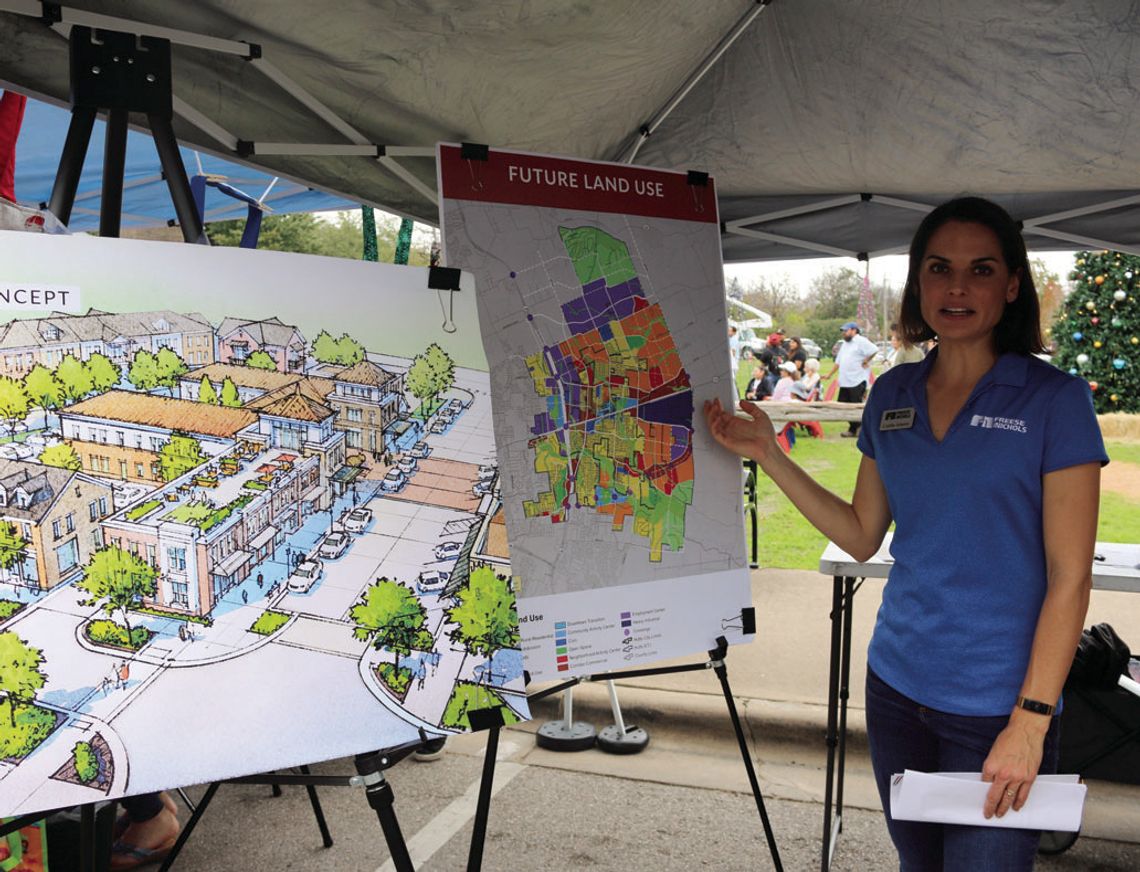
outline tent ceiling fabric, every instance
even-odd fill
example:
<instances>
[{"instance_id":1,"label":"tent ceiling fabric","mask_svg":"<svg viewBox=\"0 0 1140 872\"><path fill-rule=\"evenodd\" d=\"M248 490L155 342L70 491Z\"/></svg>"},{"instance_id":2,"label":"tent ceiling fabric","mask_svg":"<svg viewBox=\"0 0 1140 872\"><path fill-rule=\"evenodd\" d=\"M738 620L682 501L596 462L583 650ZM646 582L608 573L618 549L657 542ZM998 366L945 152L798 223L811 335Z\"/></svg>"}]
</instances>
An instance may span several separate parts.
<instances>
[{"instance_id":1,"label":"tent ceiling fabric","mask_svg":"<svg viewBox=\"0 0 1140 872\"><path fill-rule=\"evenodd\" d=\"M885 197L925 205L964 191L992 196L1025 220L1140 193L1140 62L1140 4L1118 0L962 0L952 3L905 0L773 0L641 145L636 162L666 168L707 170L715 176L726 222L778 212L790 204L872 192L877 198L740 227L765 236L726 234L727 260L814 256L819 248L880 253L904 245L921 212L886 204ZM264 57L373 144L424 147L446 139L609 160L628 152L640 128L664 106L726 33L755 5L751 0L659 0L651 6L596 0L423 0L394 4L347 0L315 6L306 0L76 0L66 6L213 37L257 43ZM345 136L242 57L174 45L175 96L241 140L268 143L348 143ZM434 223L436 206L373 158L253 154L244 159L271 172ZM0 80L26 92L67 100L67 42L34 18L0 11ZM1140 250L1140 208L1134 205L1046 224L1043 233L1027 229L1034 247L1077 247L1082 239ZM182 118L175 129L185 143L233 158L223 145ZM400 164L434 189L434 164L429 158L400 158ZM38 7L28 0L0 0L0 9Z\"/></svg>"}]
</instances>

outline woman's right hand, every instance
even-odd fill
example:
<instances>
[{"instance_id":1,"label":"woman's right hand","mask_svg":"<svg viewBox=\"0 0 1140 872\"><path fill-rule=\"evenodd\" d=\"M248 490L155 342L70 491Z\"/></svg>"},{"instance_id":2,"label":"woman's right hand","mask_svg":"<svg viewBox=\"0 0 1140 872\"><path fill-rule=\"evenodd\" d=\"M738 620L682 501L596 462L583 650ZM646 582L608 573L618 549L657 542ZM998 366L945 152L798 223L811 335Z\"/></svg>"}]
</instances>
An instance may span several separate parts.
<instances>
[{"instance_id":1,"label":"woman's right hand","mask_svg":"<svg viewBox=\"0 0 1140 872\"><path fill-rule=\"evenodd\" d=\"M740 406L751 418L741 417L724 408L718 399L705 402L704 411L710 433L716 441L730 451L761 463L769 457L780 451L772 422L759 406L749 401L741 401Z\"/></svg>"}]
</instances>

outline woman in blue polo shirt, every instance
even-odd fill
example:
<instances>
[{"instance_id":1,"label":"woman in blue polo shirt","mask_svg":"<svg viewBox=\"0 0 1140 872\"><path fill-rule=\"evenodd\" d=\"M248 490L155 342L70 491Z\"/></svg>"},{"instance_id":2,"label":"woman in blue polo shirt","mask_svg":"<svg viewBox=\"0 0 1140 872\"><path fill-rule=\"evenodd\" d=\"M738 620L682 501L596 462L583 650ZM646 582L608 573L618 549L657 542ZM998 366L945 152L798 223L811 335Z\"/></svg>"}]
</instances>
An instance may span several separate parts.
<instances>
[{"instance_id":1,"label":"woman in blue polo shirt","mask_svg":"<svg viewBox=\"0 0 1140 872\"><path fill-rule=\"evenodd\" d=\"M860 561L876 553L892 520L896 526L891 549L894 560L868 653L867 720L872 761L884 809L889 809L889 778L901 771L980 771L990 784L983 811L987 818L1023 807L1038 773L1056 771L1059 697L1086 617L1097 518L1100 466L1107 462L1087 384L1032 356L1043 350L1037 297L1019 228L1001 207L980 198L961 198L941 205L926 216L913 238L899 324L910 343L938 337L937 348L920 363L896 366L880 376L865 408L858 444L863 456L850 503L824 490L778 448L771 423L758 405L741 403L748 417L736 416L714 400L704 408L711 433L726 448L754 459L819 530ZM890 819L886 820L904 870L1031 870L1039 833L1022 829L924 824Z\"/></svg>"}]
</instances>

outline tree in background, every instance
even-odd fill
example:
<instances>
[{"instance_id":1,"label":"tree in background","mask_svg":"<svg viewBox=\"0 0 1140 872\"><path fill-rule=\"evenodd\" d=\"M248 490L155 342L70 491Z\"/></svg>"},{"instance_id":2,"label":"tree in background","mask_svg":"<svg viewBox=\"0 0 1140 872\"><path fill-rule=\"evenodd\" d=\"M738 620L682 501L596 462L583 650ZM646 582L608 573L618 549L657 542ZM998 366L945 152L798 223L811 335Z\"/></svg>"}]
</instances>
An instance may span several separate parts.
<instances>
[{"instance_id":1,"label":"tree in background","mask_svg":"<svg viewBox=\"0 0 1140 872\"><path fill-rule=\"evenodd\" d=\"M22 381L4 375L0 380L0 417L8 423L10 430L14 431L15 424L27 416L29 408L29 399Z\"/></svg>"},{"instance_id":2,"label":"tree in background","mask_svg":"<svg viewBox=\"0 0 1140 872\"><path fill-rule=\"evenodd\" d=\"M1038 292L1041 322L1046 334L1046 339L1048 343L1052 326L1064 301L1065 289L1057 273L1049 270L1042 258L1035 258L1030 263L1031 273L1035 287Z\"/></svg>"},{"instance_id":3,"label":"tree in background","mask_svg":"<svg viewBox=\"0 0 1140 872\"><path fill-rule=\"evenodd\" d=\"M0 567L10 576L14 566L20 583L24 584L24 561L26 557L28 544L14 523L6 522L0 522Z\"/></svg>"},{"instance_id":4,"label":"tree in background","mask_svg":"<svg viewBox=\"0 0 1140 872\"><path fill-rule=\"evenodd\" d=\"M97 602L105 600L100 608L111 617L116 610L121 611L128 639L132 638L127 611L143 596L153 596L156 591L157 569L138 556L115 546L108 546L94 552L85 568L83 579L76 583L76 587L86 592Z\"/></svg>"},{"instance_id":5,"label":"tree in background","mask_svg":"<svg viewBox=\"0 0 1140 872\"><path fill-rule=\"evenodd\" d=\"M82 462L73 447L66 443L58 443L47 447L39 454L39 461L45 465L77 471L82 470Z\"/></svg>"},{"instance_id":6,"label":"tree in background","mask_svg":"<svg viewBox=\"0 0 1140 872\"><path fill-rule=\"evenodd\" d=\"M363 345L358 341L347 334L344 334L336 341L337 347L338 362L346 366L351 366L363 360L365 356L365 350Z\"/></svg>"},{"instance_id":7,"label":"tree in background","mask_svg":"<svg viewBox=\"0 0 1140 872\"><path fill-rule=\"evenodd\" d=\"M159 371L155 355L145 350L138 350L134 356L128 370L128 379L136 390L146 392L152 391L160 385Z\"/></svg>"},{"instance_id":8,"label":"tree in background","mask_svg":"<svg viewBox=\"0 0 1140 872\"><path fill-rule=\"evenodd\" d=\"M66 354L56 369L55 375L61 386L64 398L68 402L75 402L90 393L93 389L94 385L89 371L85 364L72 354Z\"/></svg>"},{"instance_id":9,"label":"tree in background","mask_svg":"<svg viewBox=\"0 0 1140 872\"><path fill-rule=\"evenodd\" d=\"M313 342L313 356L319 361L323 363L336 363L339 352L337 340L326 330L321 330L317 335Z\"/></svg>"},{"instance_id":10,"label":"tree in background","mask_svg":"<svg viewBox=\"0 0 1140 872\"><path fill-rule=\"evenodd\" d=\"M406 382L408 390L420 401L419 416L425 420L430 412L430 404L425 401L435 396L435 381L430 363L422 353L414 358L408 370Z\"/></svg>"},{"instance_id":11,"label":"tree in background","mask_svg":"<svg viewBox=\"0 0 1140 872\"><path fill-rule=\"evenodd\" d=\"M96 352L90 355L86 363L87 371L92 382L93 390L101 394L110 390L118 384L121 376L118 368L104 355Z\"/></svg>"},{"instance_id":12,"label":"tree in background","mask_svg":"<svg viewBox=\"0 0 1140 872\"><path fill-rule=\"evenodd\" d=\"M214 404L218 404L218 395L211 382L207 376L203 375L200 384L198 395L198 401L203 403Z\"/></svg>"},{"instance_id":13,"label":"tree in background","mask_svg":"<svg viewBox=\"0 0 1140 872\"><path fill-rule=\"evenodd\" d=\"M175 432L167 443L163 445L159 452L159 459L163 480L168 482L195 468L208 460L208 456L203 452L199 441L193 437Z\"/></svg>"},{"instance_id":14,"label":"tree in background","mask_svg":"<svg viewBox=\"0 0 1140 872\"><path fill-rule=\"evenodd\" d=\"M28 706L34 702L36 692L42 688L46 682L46 676L42 670L44 659L42 650L31 646L17 636L13 631L0 632L0 688L8 698L11 727L16 728L17 705Z\"/></svg>"},{"instance_id":15,"label":"tree in background","mask_svg":"<svg viewBox=\"0 0 1140 872\"><path fill-rule=\"evenodd\" d=\"M361 260L363 256L363 234L360 214L340 211L332 222L308 213L269 215L263 218L258 244L258 249L297 252ZM205 229L213 245L236 246L240 243L245 223L242 219L209 223ZM379 259L388 263L393 262L398 237L399 219L389 222L378 222L376 238ZM413 245L408 263L414 266L429 266L430 254L426 247Z\"/></svg>"},{"instance_id":16,"label":"tree in background","mask_svg":"<svg viewBox=\"0 0 1140 872\"><path fill-rule=\"evenodd\" d=\"M409 655L412 650L431 650L435 640L426 628L426 611L413 591L404 585L382 577L365 589L360 602L351 608L350 616L356 626L353 631L355 638L370 643L376 651L386 648L394 653L396 668L400 666L400 657Z\"/></svg>"},{"instance_id":17,"label":"tree in background","mask_svg":"<svg viewBox=\"0 0 1140 872\"><path fill-rule=\"evenodd\" d=\"M36 364L24 377L24 386L30 402L34 406L42 409L46 412L58 408L63 400L63 389L53 371L40 364Z\"/></svg>"},{"instance_id":18,"label":"tree in background","mask_svg":"<svg viewBox=\"0 0 1140 872\"><path fill-rule=\"evenodd\" d=\"M171 349L164 346L155 355L158 384L167 388L173 395L177 390L179 381L188 371L188 367L179 355Z\"/></svg>"},{"instance_id":19,"label":"tree in background","mask_svg":"<svg viewBox=\"0 0 1140 872\"><path fill-rule=\"evenodd\" d=\"M454 383L455 364L453 360L437 343L433 343L426 349L425 356L431 372L432 383L434 388L433 394L437 395L450 389Z\"/></svg>"},{"instance_id":20,"label":"tree in background","mask_svg":"<svg viewBox=\"0 0 1140 872\"><path fill-rule=\"evenodd\" d=\"M1140 412L1140 257L1107 251L1081 251L1076 256L1074 269L1069 276L1073 289L1064 302L1053 327L1052 337L1056 350L1053 363L1072 374L1081 376L1089 382L1097 412Z\"/></svg>"},{"instance_id":21,"label":"tree in background","mask_svg":"<svg viewBox=\"0 0 1140 872\"><path fill-rule=\"evenodd\" d=\"M237 387L230 377L226 376L223 380L220 393L220 405L235 408L240 407L242 403Z\"/></svg>"},{"instance_id":22,"label":"tree in background","mask_svg":"<svg viewBox=\"0 0 1140 872\"><path fill-rule=\"evenodd\" d=\"M257 350L250 354L246 360L247 367L270 371L277 371L277 362L268 352L261 350Z\"/></svg>"}]
</instances>

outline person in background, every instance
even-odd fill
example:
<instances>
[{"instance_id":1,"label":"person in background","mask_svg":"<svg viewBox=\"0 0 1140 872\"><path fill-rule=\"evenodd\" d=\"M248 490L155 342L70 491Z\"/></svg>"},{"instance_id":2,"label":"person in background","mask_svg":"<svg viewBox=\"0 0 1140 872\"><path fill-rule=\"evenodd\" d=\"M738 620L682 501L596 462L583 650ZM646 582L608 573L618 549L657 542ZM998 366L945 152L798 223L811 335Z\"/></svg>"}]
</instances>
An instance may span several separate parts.
<instances>
[{"instance_id":1,"label":"person in background","mask_svg":"<svg viewBox=\"0 0 1140 872\"><path fill-rule=\"evenodd\" d=\"M799 373L803 372L804 364L808 358L808 354L803 347L799 337L791 337L787 342L787 360L795 364Z\"/></svg>"},{"instance_id":2,"label":"person in background","mask_svg":"<svg viewBox=\"0 0 1140 872\"><path fill-rule=\"evenodd\" d=\"M734 397L738 398L737 375L739 367L741 347L737 329L734 325L728 325L728 340L730 356L730 372Z\"/></svg>"},{"instance_id":3,"label":"person in background","mask_svg":"<svg viewBox=\"0 0 1140 872\"><path fill-rule=\"evenodd\" d=\"M878 350L874 344L861 334L858 324L850 320L841 326L843 340L835 355L835 364L829 374L823 377L825 381L831 378L838 372L838 381L839 387L837 401L843 403L861 403L865 397L871 375L870 364ZM856 437L859 431L860 423L851 421L846 432L840 434L845 437Z\"/></svg>"},{"instance_id":4,"label":"person in background","mask_svg":"<svg viewBox=\"0 0 1140 872\"><path fill-rule=\"evenodd\" d=\"M1002 207L972 196L949 201L927 213L912 240L899 324L910 343L938 336L938 346L918 365L894 367L879 378L864 413L858 446L863 455L850 503L824 490L778 447L771 423L758 404L741 403L748 417L738 417L714 400L704 407L711 435L727 449L753 459L815 527L860 562L873 557L893 519L892 561L868 654L866 717L872 764L884 811L889 810L890 778L903 770L977 772L988 785L981 811L987 820L1024 807L1038 774L1057 770L1059 698L1081 634L1089 600L1101 467L1107 459L1087 383L1035 358L1042 343L1038 301L1020 228ZM1032 869L1040 833L1023 828L931 824L892 819L886 821L903 869L1021 872Z\"/></svg>"},{"instance_id":5,"label":"person in background","mask_svg":"<svg viewBox=\"0 0 1140 872\"><path fill-rule=\"evenodd\" d=\"M764 369L760 367L753 367L752 376L746 387L745 394L745 399L754 401L764 399L768 392L766 392L766 375Z\"/></svg>"},{"instance_id":6,"label":"person in background","mask_svg":"<svg viewBox=\"0 0 1140 872\"><path fill-rule=\"evenodd\" d=\"M761 361L765 366L768 373L778 379L780 374L779 366L786 360L786 353L782 343L782 336L777 333L771 333L767 338L765 348L761 351L759 356Z\"/></svg>"},{"instance_id":7,"label":"person in background","mask_svg":"<svg viewBox=\"0 0 1140 872\"><path fill-rule=\"evenodd\" d=\"M792 391L797 373L796 365L790 361L786 361L780 365L781 375L774 388L770 400L780 402L786 402L792 400Z\"/></svg>"},{"instance_id":8,"label":"person in background","mask_svg":"<svg viewBox=\"0 0 1140 872\"><path fill-rule=\"evenodd\" d=\"M166 792L136 795L119 799L125 813L116 821L109 868L113 872L122 872L145 865L159 862L166 858L176 842L181 830L174 803Z\"/></svg>"},{"instance_id":9,"label":"person in background","mask_svg":"<svg viewBox=\"0 0 1140 872\"><path fill-rule=\"evenodd\" d=\"M805 399L809 398L813 391L817 391L821 380L820 375L820 363L818 359L809 357L804 361L803 374L798 383L803 387Z\"/></svg>"},{"instance_id":10,"label":"person in background","mask_svg":"<svg viewBox=\"0 0 1140 872\"><path fill-rule=\"evenodd\" d=\"M887 368L902 364L922 362L926 353L918 346L907 341L901 334L898 323L890 325L890 343L893 351L888 355L886 364Z\"/></svg>"}]
</instances>

